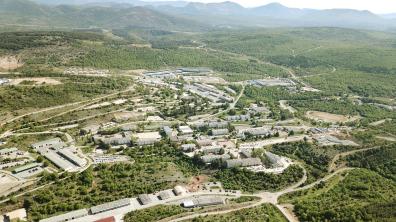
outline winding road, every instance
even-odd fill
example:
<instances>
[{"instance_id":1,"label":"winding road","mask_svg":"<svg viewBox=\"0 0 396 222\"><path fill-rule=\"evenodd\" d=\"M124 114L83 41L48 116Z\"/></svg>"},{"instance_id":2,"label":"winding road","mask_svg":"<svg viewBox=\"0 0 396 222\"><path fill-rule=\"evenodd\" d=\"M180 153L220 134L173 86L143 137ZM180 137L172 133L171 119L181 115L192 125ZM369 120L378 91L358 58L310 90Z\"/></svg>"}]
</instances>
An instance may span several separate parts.
<instances>
[{"instance_id":1,"label":"winding road","mask_svg":"<svg viewBox=\"0 0 396 222\"><path fill-rule=\"evenodd\" d=\"M329 180L335 176L341 173L354 169L355 168L347 167L339 168L330 174L314 182L307 185L301 187L301 185L305 183L307 179L307 173L305 169L301 163L297 163L303 170L304 174L300 181L294 184L287 188L277 192L261 192L254 194L245 196L250 196L259 197L260 201L249 204L251 205L221 211L206 213L198 213L175 219L168 221L175 222L189 220L193 219L197 217L203 217L211 215L218 215L230 213L241 210L246 209L253 208L261 205L265 203L269 203L272 204L278 208L280 212L284 215L287 220L291 222L299 222L298 218L283 205L279 204L278 200L280 196L290 193L303 190L309 189L321 183ZM369 150L381 148L379 147L370 147L372 148L367 148L344 152L336 155L332 160L329 166L329 170L333 165L334 167L336 161L342 157L355 154L355 153L362 152Z\"/></svg>"}]
</instances>

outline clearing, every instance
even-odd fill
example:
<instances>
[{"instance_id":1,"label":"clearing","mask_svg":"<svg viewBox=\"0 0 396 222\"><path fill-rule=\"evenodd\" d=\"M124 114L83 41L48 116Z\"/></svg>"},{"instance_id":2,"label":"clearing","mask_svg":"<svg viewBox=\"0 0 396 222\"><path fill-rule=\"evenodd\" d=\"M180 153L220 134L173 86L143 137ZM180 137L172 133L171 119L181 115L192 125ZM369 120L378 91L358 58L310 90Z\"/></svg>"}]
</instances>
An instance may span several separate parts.
<instances>
[{"instance_id":1,"label":"clearing","mask_svg":"<svg viewBox=\"0 0 396 222\"><path fill-rule=\"evenodd\" d=\"M3 196L1 195L6 194L12 191L14 187L16 187L20 185L21 183L19 180L12 176L6 173L0 173L0 196Z\"/></svg>"},{"instance_id":2,"label":"clearing","mask_svg":"<svg viewBox=\"0 0 396 222\"><path fill-rule=\"evenodd\" d=\"M26 78L10 79L10 84L13 85L21 85L19 84L26 85L40 85L44 84L49 85L59 85L63 83L55 79L46 77L42 77L44 78Z\"/></svg>"},{"instance_id":3,"label":"clearing","mask_svg":"<svg viewBox=\"0 0 396 222\"><path fill-rule=\"evenodd\" d=\"M7 70L14 70L18 68L23 66L23 63L15 56L2 56L4 57L0 57L0 69Z\"/></svg>"},{"instance_id":4,"label":"clearing","mask_svg":"<svg viewBox=\"0 0 396 222\"><path fill-rule=\"evenodd\" d=\"M342 123L354 121L360 118L357 116L349 116L334 114L324 112L314 111L309 111L306 113L306 117L318 121L330 122L331 123L344 122Z\"/></svg>"},{"instance_id":5,"label":"clearing","mask_svg":"<svg viewBox=\"0 0 396 222\"><path fill-rule=\"evenodd\" d=\"M281 108L285 110L287 110L292 113L295 113L297 110L289 105L288 106L287 100L280 100L279 103Z\"/></svg>"}]
</instances>

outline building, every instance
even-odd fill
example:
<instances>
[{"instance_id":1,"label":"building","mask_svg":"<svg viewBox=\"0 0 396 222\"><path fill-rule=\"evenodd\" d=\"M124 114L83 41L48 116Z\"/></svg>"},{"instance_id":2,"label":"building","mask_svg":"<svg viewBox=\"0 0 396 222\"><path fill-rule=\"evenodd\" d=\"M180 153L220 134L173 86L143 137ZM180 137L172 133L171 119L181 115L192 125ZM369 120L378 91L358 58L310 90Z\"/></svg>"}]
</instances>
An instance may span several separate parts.
<instances>
[{"instance_id":1,"label":"building","mask_svg":"<svg viewBox=\"0 0 396 222\"><path fill-rule=\"evenodd\" d=\"M9 148L1 149L0 152L0 156L4 155L8 155L13 154L19 151L18 150L18 149L14 147L15 148Z\"/></svg>"},{"instance_id":2,"label":"building","mask_svg":"<svg viewBox=\"0 0 396 222\"><path fill-rule=\"evenodd\" d=\"M129 198L125 198L125 199L118 200L111 202L110 202L96 206L90 208L90 210L92 214L96 214L107 211L112 210L123 207L128 206L131 204L131 200Z\"/></svg>"},{"instance_id":3,"label":"building","mask_svg":"<svg viewBox=\"0 0 396 222\"><path fill-rule=\"evenodd\" d=\"M200 147L207 146L211 146L213 143L213 141L209 139L197 139L196 142Z\"/></svg>"},{"instance_id":4,"label":"building","mask_svg":"<svg viewBox=\"0 0 396 222\"><path fill-rule=\"evenodd\" d=\"M0 222L15 221L26 221L27 215L25 208L21 208L7 213L3 215L0 215Z\"/></svg>"},{"instance_id":5,"label":"building","mask_svg":"<svg viewBox=\"0 0 396 222\"><path fill-rule=\"evenodd\" d=\"M100 129L100 125L94 124L90 125L88 125L82 128L83 131L88 134L94 134L98 133L99 129Z\"/></svg>"},{"instance_id":6,"label":"building","mask_svg":"<svg viewBox=\"0 0 396 222\"><path fill-rule=\"evenodd\" d=\"M146 205L152 203L153 201L149 195L147 194L142 194L138 196L138 200L141 204L142 205Z\"/></svg>"},{"instance_id":7,"label":"building","mask_svg":"<svg viewBox=\"0 0 396 222\"><path fill-rule=\"evenodd\" d=\"M37 150L46 149L51 149L49 148L55 149L59 149L64 147L67 145L59 138L52 138L47 140L35 143L31 145L32 147L33 148Z\"/></svg>"},{"instance_id":8,"label":"building","mask_svg":"<svg viewBox=\"0 0 396 222\"><path fill-rule=\"evenodd\" d=\"M97 135L94 136L93 139L95 143L96 144L100 144L98 143L102 142L109 145L127 145L131 144L132 140L132 136L131 132L124 132L120 133L117 133L117 134L101 136Z\"/></svg>"},{"instance_id":9,"label":"building","mask_svg":"<svg viewBox=\"0 0 396 222\"><path fill-rule=\"evenodd\" d=\"M260 159L258 158L248 158L244 159L235 159L227 160L226 162L226 166L227 168L238 167L246 167L262 165L262 163Z\"/></svg>"},{"instance_id":10,"label":"building","mask_svg":"<svg viewBox=\"0 0 396 222\"><path fill-rule=\"evenodd\" d=\"M190 152L195 150L196 148L196 144L183 144L182 146L181 144L181 149L185 152Z\"/></svg>"},{"instance_id":11,"label":"building","mask_svg":"<svg viewBox=\"0 0 396 222\"><path fill-rule=\"evenodd\" d=\"M226 121L216 122L218 121L212 121L208 123L208 127L213 129L213 128L217 129L228 128L229 123Z\"/></svg>"},{"instance_id":12,"label":"building","mask_svg":"<svg viewBox=\"0 0 396 222\"><path fill-rule=\"evenodd\" d=\"M213 136L221 136L229 134L229 130L227 129L214 129L211 131Z\"/></svg>"},{"instance_id":13,"label":"building","mask_svg":"<svg viewBox=\"0 0 396 222\"><path fill-rule=\"evenodd\" d=\"M161 200L165 200L170 198L174 195L173 194L171 191L167 190L165 191L163 191L158 194L158 198Z\"/></svg>"},{"instance_id":14,"label":"building","mask_svg":"<svg viewBox=\"0 0 396 222\"><path fill-rule=\"evenodd\" d=\"M40 222L64 222L80 218L84 217L88 215L88 211L86 209L82 209L80 210L72 211L65 214L63 214L45 219L40 220Z\"/></svg>"},{"instance_id":15,"label":"building","mask_svg":"<svg viewBox=\"0 0 396 222\"><path fill-rule=\"evenodd\" d=\"M222 147L218 145L213 145L209 146L201 147L202 152L205 154L209 154L209 153L213 154L217 154L220 153L223 148L224 147Z\"/></svg>"},{"instance_id":16,"label":"building","mask_svg":"<svg viewBox=\"0 0 396 222\"><path fill-rule=\"evenodd\" d=\"M161 136L159 133L160 132L148 132L144 133L138 133L133 135L136 139L136 144L140 146L147 145L151 145L155 143L160 141L162 137Z\"/></svg>"},{"instance_id":17,"label":"building","mask_svg":"<svg viewBox=\"0 0 396 222\"><path fill-rule=\"evenodd\" d=\"M283 78L273 78L271 79L251 80L248 81L248 84L255 86L262 87L281 86L285 86L284 87L290 86L294 86L296 85L291 79Z\"/></svg>"},{"instance_id":18,"label":"building","mask_svg":"<svg viewBox=\"0 0 396 222\"><path fill-rule=\"evenodd\" d=\"M226 102L232 102L233 98L222 91L221 91L215 87L210 85L198 83L195 83L191 85L185 85L184 88L186 90L193 94L195 94L208 99L212 101L213 103Z\"/></svg>"},{"instance_id":19,"label":"building","mask_svg":"<svg viewBox=\"0 0 396 222\"><path fill-rule=\"evenodd\" d=\"M226 117L227 121L249 121L250 119L250 115L235 115L233 116L228 116Z\"/></svg>"},{"instance_id":20,"label":"building","mask_svg":"<svg viewBox=\"0 0 396 222\"><path fill-rule=\"evenodd\" d=\"M193 134L193 130L188 126L179 126L178 128L180 133L183 135L186 135Z\"/></svg>"},{"instance_id":21,"label":"building","mask_svg":"<svg viewBox=\"0 0 396 222\"><path fill-rule=\"evenodd\" d=\"M283 157L277 155L270 152L265 152L265 154L271 162L274 168L275 167L282 167L287 164L286 159Z\"/></svg>"},{"instance_id":22,"label":"building","mask_svg":"<svg viewBox=\"0 0 396 222\"><path fill-rule=\"evenodd\" d=\"M13 172L14 173L18 173L34 168L41 166L41 164L37 163L30 163L32 164L28 164L14 169Z\"/></svg>"},{"instance_id":23,"label":"building","mask_svg":"<svg viewBox=\"0 0 396 222\"><path fill-rule=\"evenodd\" d=\"M53 163L58 167L66 171L71 171L75 169L76 167L75 165L63 158L57 153L53 151L48 151L46 152L41 154Z\"/></svg>"},{"instance_id":24,"label":"building","mask_svg":"<svg viewBox=\"0 0 396 222\"><path fill-rule=\"evenodd\" d=\"M252 104L250 107L250 111L254 114L259 113L269 113L270 111L267 107L263 106L261 106L261 107L256 104Z\"/></svg>"},{"instance_id":25,"label":"building","mask_svg":"<svg viewBox=\"0 0 396 222\"><path fill-rule=\"evenodd\" d=\"M182 202L183 207L188 208L202 207L209 206L220 205L225 204L225 202L222 198L216 197L198 197L198 198L186 200Z\"/></svg>"},{"instance_id":26,"label":"building","mask_svg":"<svg viewBox=\"0 0 396 222\"><path fill-rule=\"evenodd\" d=\"M272 132L271 128L267 127L256 127L258 128L254 128L242 129L238 131L238 137L245 138L245 135L246 137L248 133L249 134L253 136L269 136L273 133Z\"/></svg>"},{"instance_id":27,"label":"building","mask_svg":"<svg viewBox=\"0 0 396 222\"><path fill-rule=\"evenodd\" d=\"M168 126L164 126L163 129L164 133L169 137L171 137L173 132L173 129Z\"/></svg>"},{"instance_id":28,"label":"building","mask_svg":"<svg viewBox=\"0 0 396 222\"><path fill-rule=\"evenodd\" d=\"M255 149L242 148L244 149L241 149L240 153L245 157L248 158L252 157L253 151Z\"/></svg>"},{"instance_id":29,"label":"building","mask_svg":"<svg viewBox=\"0 0 396 222\"><path fill-rule=\"evenodd\" d=\"M231 158L229 154L218 155L214 155L210 154L212 155L205 155L201 157L202 162L207 163L205 164L211 163L216 160L227 160Z\"/></svg>"},{"instance_id":30,"label":"building","mask_svg":"<svg viewBox=\"0 0 396 222\"><path fill-rule=\"evenodd\" d=\"M80 167L82 167L86 165L86 160L81 158L77 155L72 152L71 149L67 148L62 149L58 150L58 153L65 158L74 164Z\"/></svg>"},{"instance_id":31,"label":"building","mask_svg":"<svg viewBox=\"0 0 396 222\"><path fill-rule=\"evenodd\" d=\"M173 190L173 191L176 196L180 196L185 194L187 192L185 188L181 186L177 185L179 186L175 186Z\"/></svg>"}]
</instances>

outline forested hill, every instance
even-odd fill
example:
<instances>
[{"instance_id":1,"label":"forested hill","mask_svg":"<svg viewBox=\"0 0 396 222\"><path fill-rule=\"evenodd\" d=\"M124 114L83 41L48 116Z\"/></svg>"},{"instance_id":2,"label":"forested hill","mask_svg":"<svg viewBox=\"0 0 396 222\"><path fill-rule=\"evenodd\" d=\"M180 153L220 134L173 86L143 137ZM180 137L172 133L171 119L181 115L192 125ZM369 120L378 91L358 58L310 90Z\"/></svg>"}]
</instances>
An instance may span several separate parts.
<instances>
[{"instance_id":1,"label":"forested hill","mask_svg":"<svg viewBox=\"0 0 396 222\"><path fill-rule=\"evenodd\" d=\"M0 25L32 26L62 28L86 28L90 27L109 28L137 27L154 28L159 28L163 29L184 31L201 30L205 29L205 26L195 21L165 14L143 7L129 7L125 8L107 7L82 7L66 5L54 6L50 6L40 5L27 0L0 0Z\"/></svg>"}]
</instances>

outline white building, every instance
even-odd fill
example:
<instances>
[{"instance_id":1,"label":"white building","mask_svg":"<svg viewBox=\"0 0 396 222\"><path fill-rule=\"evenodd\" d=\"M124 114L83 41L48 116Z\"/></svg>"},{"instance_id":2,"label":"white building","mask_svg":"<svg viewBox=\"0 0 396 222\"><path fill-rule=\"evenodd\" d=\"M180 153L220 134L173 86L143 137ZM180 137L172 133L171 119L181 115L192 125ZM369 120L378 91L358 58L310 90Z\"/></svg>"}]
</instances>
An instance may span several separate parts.
<instances>
[{"instance_id":1,"label":"white building","mask_svg":"<svg viewBox=\"0 0 396 222\"><path fill-rule=\"evenodd\" d=\"M182 135L186 135L193 134L193 130L188 126L179 126L178 128L180 132Z\"/></svg>"}]
</instances>

